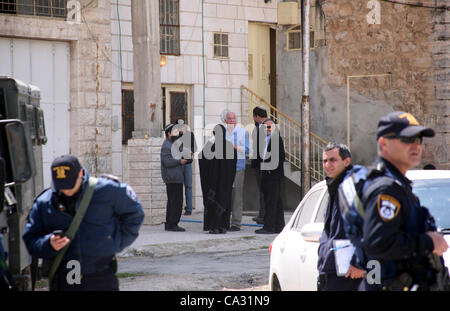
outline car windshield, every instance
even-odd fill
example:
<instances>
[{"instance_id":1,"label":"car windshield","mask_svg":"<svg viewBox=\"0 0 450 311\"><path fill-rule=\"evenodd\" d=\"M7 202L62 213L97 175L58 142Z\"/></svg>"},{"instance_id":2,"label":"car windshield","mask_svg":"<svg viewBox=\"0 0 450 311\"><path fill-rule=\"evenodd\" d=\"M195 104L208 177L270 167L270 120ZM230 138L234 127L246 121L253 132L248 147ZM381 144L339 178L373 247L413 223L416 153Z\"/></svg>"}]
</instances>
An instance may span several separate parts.
<instances>
[{"instance_id":1,"label":"car windshield","mask_svg":"<svg viewBox=\"0 0 450 311\"><path fill-rule=\"evenodd\" d=\"M413 183L413 191L419 198L422 206L427 207L434 218L439 228L450 228L450 179L430 179L428 180L415 180Z\"/></svg>"}]
</instances>

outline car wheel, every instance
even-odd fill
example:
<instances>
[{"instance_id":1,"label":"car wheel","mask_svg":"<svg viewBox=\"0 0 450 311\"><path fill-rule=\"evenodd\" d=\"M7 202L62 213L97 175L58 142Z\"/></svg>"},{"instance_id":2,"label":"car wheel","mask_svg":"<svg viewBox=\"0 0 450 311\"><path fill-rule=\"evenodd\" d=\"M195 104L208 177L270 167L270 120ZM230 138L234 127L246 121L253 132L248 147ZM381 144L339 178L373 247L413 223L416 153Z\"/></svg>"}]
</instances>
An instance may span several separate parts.
<instances>
[{"instance_id":1,"label":"car wheel","mask_svg":"<svg viewBox=\"0 0 450 311\"><path fill-rule=\"evenodd\" d=\"M276 275L277 274L274 274L272 279L272 283L271 290L274 291L282 291L279 281Z\"/></svg>"}]
</instances>

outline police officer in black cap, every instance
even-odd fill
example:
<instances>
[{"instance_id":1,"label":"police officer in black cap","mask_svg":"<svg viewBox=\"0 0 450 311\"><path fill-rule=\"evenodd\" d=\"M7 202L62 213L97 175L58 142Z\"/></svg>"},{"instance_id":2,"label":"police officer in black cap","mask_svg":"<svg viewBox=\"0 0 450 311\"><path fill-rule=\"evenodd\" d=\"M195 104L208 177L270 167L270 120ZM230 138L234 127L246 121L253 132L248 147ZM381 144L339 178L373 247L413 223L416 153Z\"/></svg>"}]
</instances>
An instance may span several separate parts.
<instances>
[{"instance_id":1,"label":"police officer in black cap","mask_svg":"<svg viewBox=\"0 0 450 311\"><path fill-rule=\"evenodd\" d=\"M370 271L361 285L363 290L429 290L436 284L436 272L432 267L430 261L431 255L441 256L447 250L448 246L442 235L437 232L433 221L426 208L421 206L419 200L412 192L411 181L404 175L408 170L420 164L423 148L422 143L423 137L433 137L436 133L430 128L420 126L416 119L409 113L397 111L388 114L380 119L377 132L378 152L379 156L375 163L376 169L372 170L367 180L372 180L373 187L368 187L363 196L366 211L363 230L363 245L369 264L378 271Z\"/></svg>"},{"instance_id":2,"label":"police officer in black cap","mask_svg":"<svg viewBox=\"0 0 450 311\"><path fill-rule=\"evenodd\" d=\"M131 187L118 181L111 176L98 178L92 197L73 240L69 239L65 234L73 221L89 183L89 174L80 164L77 158L72 155L62 155L53 161L51 167L53 185L37 197L30 212L23 239L30 254L34 257L53 260L64 247L69 245L50 285L50 290L67 291L105 290L115 291L119 290L118 280L115 274L116 264L114 255L135 241L144 218L144 214L140 203ZM81 276L74 275L72 263L77 261ZM68 276L75 276L74 281Z\"/></svg>"}]
</instances>

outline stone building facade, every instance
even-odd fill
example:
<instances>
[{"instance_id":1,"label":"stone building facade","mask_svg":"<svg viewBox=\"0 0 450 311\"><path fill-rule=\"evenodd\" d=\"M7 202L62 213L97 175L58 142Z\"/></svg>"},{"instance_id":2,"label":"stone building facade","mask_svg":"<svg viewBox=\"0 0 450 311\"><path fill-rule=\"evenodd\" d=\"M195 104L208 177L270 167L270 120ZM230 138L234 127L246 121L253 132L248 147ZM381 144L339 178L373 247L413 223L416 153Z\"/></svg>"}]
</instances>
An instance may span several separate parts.
<instances>
[{"instance_id":1,"label":"stone building facade","mask_svg":"<svg viewBox=\"0 0 450 311\"><path fill-rule=\"evenodd\" d=\"M450 165L448 154L449 136L448 132L450 99L449 95L450 83L448 72L449 53L450 15L447 1L416 1L320 0L315 2L315 6L323 17L323 24L317 24L318 30L322 28L325 33L325 44L319 44L311 52L311 92L312 130L325 139L350 143L356 161L369 165L376 155L374 135L379 117L393 110L402 110L409 111L418 118L419 122L436 128L436 138L425 140L425 152L423 163L432 163L441 169L448 169ZM300 120L300 113L293 103L301 101L301 93L295 91L292 81L297 85L301 84L301 55L279 49L278 77L279 101L283 107L281 108ZM370 20L376 12L379 23ZM414 3L418 6L397 4L402 2ZM283 46L283 36L279 36L279 46ZM379 12L375 11L374 3L379 3ZM292 69L294 63L300 65ZM289 72L285 76L281 72Z\"/></svg>"},{"instance_id":2,"label":"stone building facade","mask_svg":"<svg viewBox=\"0 0 450 311\"><path fill-rule=\"evenodd\" d=\"M163 97L168 107L170 92L187 94L187 123L196 136L197 146L201 148L205 140L209 138L213 126L221 122L220 115L224 109L234 110L240 123L242 119L241 99L241 85L248 85L248 51L247 42L249 21L276 24L277 12L277 1L266 3L261 0L234 0L226 1L204 0L180 0L179 5L179 18L180 48L179 55L166 55L166 65L161 68L161 85L164 90ZM162 139L150 139L148 146L137 145L133 142L121 145L119 136L122 129L119 121L119 131L113 134L113 164L113 172L124 180L130 182L146 208L147 222L159 223L164 221L166 201L165 186L160 178L160 161L158 145L162 144ZM120 116L122 101L122 93L124 89L133 87L133 51L131 25L131 0L111 1L112 64L112 105L116 115ZM195 208L202 209L203 205L198 166L195 160L193 166L193 203ZM222 58L214 56L214 37L216 33L228 34L228 56ZM164 117L164 124L170 123L170 115L167 111ZM148 184L151 179L150 194Z\"/></svg>"},{"instance_id":3,"label":"stone building facade","mask_svg":"<svg viewBox=\"0 0 450 311\"><path fill-rule=\"evenodd\" d=\"M80 0L72 1L73 5L67 10L62 5L60 14L55 17L49 7L37 7L31 1L29 6L15 6L15 1L1 1L0 28L0 38L3 44L0 74L12 76L25 82L37 85L41 90L41 104L44 108L45 119L49 141L44 148L44 169L48 169L53 158L62 153L70 152L78 156L85 167L93 174L111 172L112 167L111 154L111 115L111 84L112 70L111 59L110 2L103 0ZM67 54L46 60L47 55L60 53L60 45L67 48ZM50 174L45 173L47 187L50 182ZM21 15L21 10L28 13ZM63 88L65 94L61 94Z\"/></svg>"},{"instance_id":4,"label":"stone building facade","mask_svg":"<svg viewBox=\"0 0 450 311\"><path fill-rule=\"evenodd\" d=\"M425 157L423 163L434 163L438 168L450 169L448 150L450 141L449 118L450 85L449 64L450 12L447 0L395 0L313 0L314 20L314 40L311 52L311 130L327 141L349 142L356 162L369 164L376 155L374 135L377 119L387 112L400 109L412 112L421 122L436 129L436 137L425 141ZM48 168L53 157L68 151L80 157L82 164L93 174L112 173L131 183L144 204L147 224L164 222L165 204L165 188L160 177L158 145L162 144L162 138L155 138L148 147L124 143L124 102L134 86L131 0L77 0L64 14L71 17L55 18L4 12L0 6L0 73L15 76L41 88L49 142L44 150L44 161ZM290 31L295 31L296 24L281 24L278 20L279 1L245 0L179 0L180 52L175 55L166 55L166 66L160 67L163 98L168 104L171 92L186 94L188 123L195 132L200 148L209 129L220 121L220 112L226 108L236 111L239 123L243 116L241 85L249 87L258 66L265 84L260 89L273 87L270 81L276 81L271 101L283 112L299 122L302 78L301 50L288 49ZM256 63L269 57L263 54L250 58L252 39L249 34L257 26L269 33L276 48L271 60L275 65L276 77L264 63ZM214 37L227 33L227 57L216 57ZM194 205L201 210L202 200L198 168L194 163ZM49 53L56 55L45 63L54 75L47 75L42 60ZM144 184L152 182L152 193L148 194ZM27 54L27 66L17 60ZM391 3L406 2L418 4L413 6ZM374 11L374 2L379 4L379 13ZM170 122L170 114L166 113L164 123ZM58 93L62 89L66 90L60 99ZM0 0L0 4L15 1ZM63 88L57 82L65 80Z\"/></svg>"}]
</instances>

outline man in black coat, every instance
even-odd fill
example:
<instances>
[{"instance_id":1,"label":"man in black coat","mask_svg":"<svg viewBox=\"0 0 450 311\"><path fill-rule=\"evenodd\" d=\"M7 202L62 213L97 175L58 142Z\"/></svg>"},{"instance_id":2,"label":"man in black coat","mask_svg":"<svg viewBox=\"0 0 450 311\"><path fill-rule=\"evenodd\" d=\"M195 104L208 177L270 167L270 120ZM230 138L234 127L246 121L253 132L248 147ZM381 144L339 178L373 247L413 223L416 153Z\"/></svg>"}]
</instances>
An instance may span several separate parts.
<instances>
[{"instance_id":1,"label":"man in black coat","mask_svg":"<svg viewBox=\"0 0 450 311\"><path fill-rule=\"evenodd\" d=\"M338 188L344 179L348 171L352 168L351 161L351 153L347 146L343 144L329 143L323 152L323 167L327 176L326 180L329 196L329 200L324 219L324 229L319 241L318 256L318 270L319 274L318 281L318 291L356 291L365 273L364 267L360 267L356 266L356 256L352 261L348 271L345 276L338 276L336 271L335 256L333 249L333 241L343 239L347 239L339 207Z\"/></svg>"},{"instance_id":2,"label":"man in black coat","mask_svg":"<svg viewBox=\"0 0 450 311\"><path fill-rule=\"evenodd\" d=\"M284 213L280 191L281 180L284 176L284 169L283 164L285 160L285 154L283 141L272 119L267 119L262 124L266 132L265 142L265 146L261 164L260 163L261 181L261 190L264 195L264 204L265 208L264 221L264 227L254 232L258 234L269 234L280 233L284 227L285 223L284 218Z\"/></svg>"},{"instance_id":3,"label":"man in black coat","mask_svg":"<svg viewBox=\"0 0 450 311\"><path fill-rule=\"evenodd\" d=\"M260 142L261 137L266 137L265 133L259 133L265 131L261 126L264 121L267 120L267 111L263 108L258 106L253 109L253 118L255 123L255 127L253 131L252 136L253 143L252 145L253 153L251 161L251 168L255 169L256 180L259 193L259 212L258 216L252 219L259 224L263 224L264 220L265 209L264 204L264 196L263 192L261 188L261 175L260 168L262 153L262 149L264 146L264 141Z\"/></svg>"},{"instance_id":4,"label":"man in black coat","mask_svg":"<svg viewBox=\"0 0 450 311\"><path fill-rule=\"evenodd\" d=\"M204 222L203 231L209 231L210 234L225 234L230 226L231 207L232 189L236 172L237 153L232 143L226 140L225 135L226 128L223 125L219 124L214 127L214 140L210 140L204 147L198 158L199 163L200 177L203 197L204 209Z\"/></svg>"}]
</instances>

